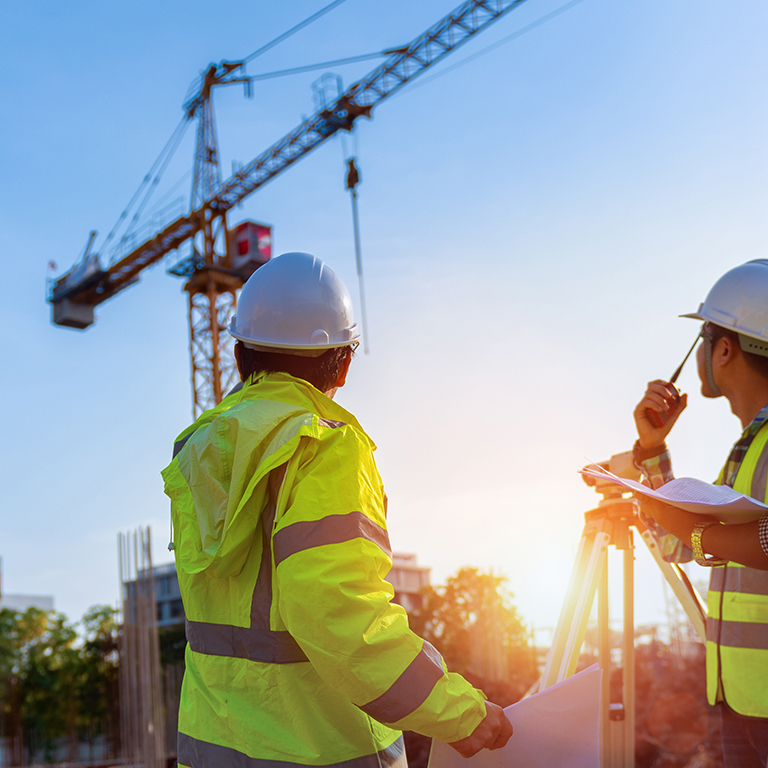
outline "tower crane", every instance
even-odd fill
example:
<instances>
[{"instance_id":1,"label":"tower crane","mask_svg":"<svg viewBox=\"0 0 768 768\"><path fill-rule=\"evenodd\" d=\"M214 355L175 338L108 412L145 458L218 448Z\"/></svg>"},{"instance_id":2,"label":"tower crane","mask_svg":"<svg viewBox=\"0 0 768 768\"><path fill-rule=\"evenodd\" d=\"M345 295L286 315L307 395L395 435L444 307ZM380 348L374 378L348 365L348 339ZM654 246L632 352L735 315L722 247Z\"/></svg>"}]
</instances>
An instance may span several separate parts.
<instances>
[{"instance_id":1,"label":"tower crane","mask_svg":"<svg viewBox=\"0 0 768 768\"><path fill-rule=\"evenodd\" d=\"M104 266L92 246L95 233L91 233L85 253L71 269L52 282L48 300L51 304L54 324L83 330L94 323L94 308L139 280L142 273L191 240L191 255L169 270L171 274L186 278L192 369L193 409L195 416L219 402L236 378L231 338L224 332L235 310L238 290L270 254L255 252L242 259L231 245L226 215L230 209L341 130L351 131L356 120L362 116L370 118L373 107L505 14L522 4L525 0L468 0L405 46L392 51L378 67L239 170L222 183L212 105L212 91L216 86L240 82L252 85L241 62L223 62L209 66L198 89L184 105L186 120L197 119L197 128L191 209L127 252L119 252Z\"/></svg>"}]
</instances>

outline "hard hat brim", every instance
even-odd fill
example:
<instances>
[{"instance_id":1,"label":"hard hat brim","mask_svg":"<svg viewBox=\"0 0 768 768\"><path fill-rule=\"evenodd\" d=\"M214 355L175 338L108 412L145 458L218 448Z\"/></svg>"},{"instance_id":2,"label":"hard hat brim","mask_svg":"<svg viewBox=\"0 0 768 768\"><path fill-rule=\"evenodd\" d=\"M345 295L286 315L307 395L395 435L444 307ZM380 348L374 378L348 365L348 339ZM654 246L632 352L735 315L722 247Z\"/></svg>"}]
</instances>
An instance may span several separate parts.
<instances>
[{"instance_id":1,"label":"hard hat brim","mask_svg":"<svg viewBox=\"0 0 768 768\"><path fill-rule=\"evenodd\" d=\"M227 330L233 338L252 348L262 348L275 351L284 350L289 350L297 353L302 351L309 352L319 351L323 352L328 350L352 345L359 341L361 335L356 327L349 338L343 341L329 342L325 344L299 345L253 338L236 333L232 328L233 320Z\"/></svg>"}]
</instances>

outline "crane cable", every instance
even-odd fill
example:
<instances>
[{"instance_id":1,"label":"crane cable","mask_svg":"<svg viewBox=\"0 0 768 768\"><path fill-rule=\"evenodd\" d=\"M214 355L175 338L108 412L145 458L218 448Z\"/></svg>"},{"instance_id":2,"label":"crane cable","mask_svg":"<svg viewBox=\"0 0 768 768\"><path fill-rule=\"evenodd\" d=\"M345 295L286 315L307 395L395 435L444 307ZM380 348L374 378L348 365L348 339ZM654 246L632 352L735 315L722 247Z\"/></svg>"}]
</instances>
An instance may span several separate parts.
<instances>
[{"instance_id":1,"label":"crane cable","mask_svg":"<svg viewBox=\"0 0 768 768\"><path fill-rule=\"evenodd\" d=\"M156 168L160 165L167 153L173 154L185 130L188 120L184 117L174 131L163 149L147 173L126 207L123 211L102 245L102 252L104 252L128 214L150 180ZM167 157L163 166L167 165Z\"/></svg>"},{"instance_id":2,"label":"crane cable","mask_svg":"<svg viewBox=\"0 0 768 768\"><path fill-rule=\"evenodd\" d=\"M391 98L397 98L405 92L409 93L454 71L504 45L522 36L562 14L585 0L571 0L565 4L525 26L457 62L415 83L412 83Z\"/></svg>"},{"instance_id":3,"label":"crane cable","mask_svg":"<svg viewBox=\"0 0 768 768\"><path fill-rule=\"evenodd\" d=\"M481 57L544 24L567 11L585 0L571 0L569 2L509 35L433 75L420 81L412 86L407 90L411 91L443 76ZM380 52L361 55L271 72L247 76L251 82L281 77L329 67L349 64L391 55L395 49L390 49ZM258 51L246 60L247 61L262 52ZM330 10L332 6L328 6L323 12ZM271 47L271 43L263 49Z\"/></svg>"},{"instance_id":4,"label":"crane cable","mask_svg":"<svg viewBox=\"0 0 768 768\"><path fill-rule=\"evenodd\" d=\"M156 203L157 206L162 206L176 191L181 185L187 183L192 175L193 169L190 169L180 177L176 181L160 198Z\"/></svg>"},{"instance_id":5,"label":"crane cable","mask_svg":"<svg viewBox=\"0 0 768 768\"><path fill-rule=\"evenodd\" d=\"M152 193L159 182L160 178L177 147L190 120L185 116L179 124L122 213L102 245L102 252L106 251L107 247L128 215L132 207L150 181L155 170L162 161L162 165L152 182L150 189L134 215L126 232L126 236L137 222ZM341 4L347 0L334 0L334 1L266 44L243 60L243 65L256 58ZM363 60L364 57L359 57L355 60Z\"/></svg>"},{"instance_id":6,"label":"crane cable","mask_svg":"<svg viewBox=\"0 0 768 768\"><path fill-rule=\"evenodd\" d=\"M189 124L189 119L184 119L183 128L178 134L175 143L168 152L160 168L157 172L144 198L138 207L126 231L125 237L131 232L137 223L139 218L155 189L180 143L185 131L186 126Z\"/></svg>"},{"instance_id":7,"label":"crane cable","mask_svg":"<svg viewBox=\"0 0 768 768\"><path fill-rule=\"evenodd\" d=\"M335 0L330 4L272 40L241 61L229 63L235 67L240 67L244 75L246 64L274 47L281 42L299 31L331 10L347 0ZM184 101L187 102L200 92L204 81L204 76L202 73L190 86ZM229 62L222 62L223 65Z\"/></svg>"},{"instance_id":8,"label":"crane cable","mask_svg":"<svg viewBox=\"0 0 768 768\"><path fill-rule=\"evenodd\" d=\"M368 331L366 313L358 212L356 187L361 181L359 170L355 163L357 152L357 134L353 133L353 139L355 146L355 151L352 155L348 156L345 138L342 134L342 153L347 170L346 182L345 187L350 193L352 208L356 263L359 282L363 332L364 352L368 354ZM571 0L562 6L474 54L411 87L408 91L414 90L455 70L544 24L585 0ZM291 70L287 70L284 74L290 74ZM273 73L275 77L282 73ZM337 63L346 63L341 60Z\"/></svg>"},{"instance_id":9,"label":"crane cable","mask_svg":"<svg viewBox=\"0 0 768 768\"><path fill-rule=\"evenodd\" d=\"M357 156L359 152L357 133L353 129L351 136L353 144L353 150L351 154L347 151L346 137L340 132L342 155L343 161L346 168L345 187L350 193L350 197L352 208L353 230L356 265L359 287L363 347L365 354L369 353L369 331L367 319L359 223L357 193L356 188L362 179L359 169L356 164Z\"/></svg>"},{"instance_id":10,"label":"crane cable","mask_svg":"<svg viewBox=\"0 0 768 768\"><path fill-rule=\"evenodd\" d=\"M365 54L324 62L271 72L247 76L251 82L281 77L329 67L349 64L383 57L391 55L391 49L379 52Z\"/></svg>"},{"instance_id":11,"label":"crane cable","mask_svg":"<svg viewBox=\"0 0 768 768\"><path fill-rule=\"evenodd\" d=\"M244 66L252 60L266 52L281 42L324 15L347 0L334 0L334 1L284 33L275 38L241 61Z\"/></svg>"},{"instance_id":12,"label":"crane cable","mask_svg":"<svg viewBox=\"0 0 768 768\"><path fill-rule=\"evenodd\" d=\"M363 334L363 343L364 351L367 355L369 351L368 341L369 333L367 321L361 248L356 186L360 183L361 179L359 170L355 163L355 156L351 156L347 161L347 169L346 186L351 196L356 263L359 285Z\"/></svg>"}]
</instances>

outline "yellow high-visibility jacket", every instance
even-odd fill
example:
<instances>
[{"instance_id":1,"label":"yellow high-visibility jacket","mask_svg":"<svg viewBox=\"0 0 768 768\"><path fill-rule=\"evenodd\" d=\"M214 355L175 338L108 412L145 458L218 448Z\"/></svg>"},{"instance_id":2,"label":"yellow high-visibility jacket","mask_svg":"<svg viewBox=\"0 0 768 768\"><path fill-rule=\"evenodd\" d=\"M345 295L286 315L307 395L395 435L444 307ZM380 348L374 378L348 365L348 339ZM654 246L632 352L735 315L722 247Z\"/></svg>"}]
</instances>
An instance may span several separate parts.
<instances>
[{"instance_id":1,"label":"yellow high-visibility jacket","mask_svg":"<svg viewBox=\"0 0 768 768\"><path fill-rule=\"evenodd\" d=\"M723 700L739 714L756 717L768 718L768 571L749 568L735 563L712 568L707 601L707 693L710 704ZM755 435L743 459L733 485L734 489L768 504L768 421ZM724 468L717 482L722 483Z\"/></svg>"},{"instance_id":2,"label":"yellow high-visibility jacket","mask_svg":"<svg viewBox=\"0 0 768 768\"><path fill-rule=\"evenodd\" d=\"M163 471L166 494L171 498L176 564L187 621L187 645L179 718L178 765L190 768L272 768L289 766L406 767L400 728L411 730L449 742L469 736L486 714L483 695L461 677L447 672L438 651L410 631L404 609L390 602L394 594L385 577L392 565L385 518L386 498L373 457L375 446L352 415L304 381L285 374L257 375L179 435L173 462Z\"/></svg>"}]
</instances>

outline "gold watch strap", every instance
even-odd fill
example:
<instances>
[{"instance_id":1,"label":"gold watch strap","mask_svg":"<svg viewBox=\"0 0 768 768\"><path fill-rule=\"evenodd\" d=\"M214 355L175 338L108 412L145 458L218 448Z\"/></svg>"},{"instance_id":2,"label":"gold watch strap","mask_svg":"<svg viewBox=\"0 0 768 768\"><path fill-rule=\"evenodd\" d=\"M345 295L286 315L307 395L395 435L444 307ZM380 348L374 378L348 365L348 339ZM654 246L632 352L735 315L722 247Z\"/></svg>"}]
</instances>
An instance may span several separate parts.
<instances>
[{"instance_id":1,"label":"gold watch strap","mask_svg":"<svg viewBox=\"0 0 768 768\"><path fill-rule=\"evenodd\" d=\"M695 561L699 565L709 567L728 564L728 560L724 560L714 557L709 557L704 553L702 545L702 537L703 531L710 527L721 524L718 522L711 522L707 523L699 523L695 525L691 534L691 545Z\"/></svg>"}]
</instances>

